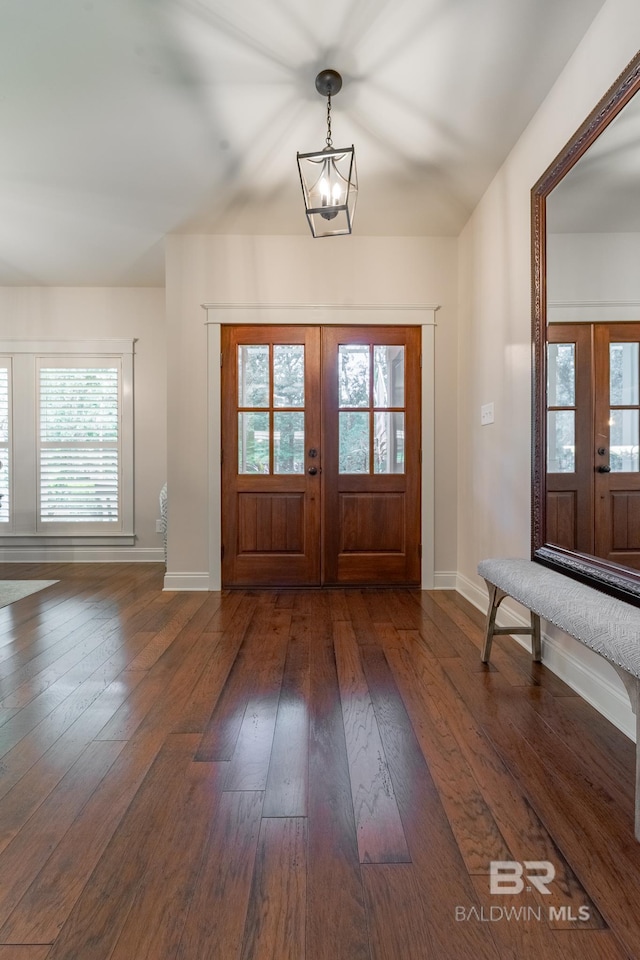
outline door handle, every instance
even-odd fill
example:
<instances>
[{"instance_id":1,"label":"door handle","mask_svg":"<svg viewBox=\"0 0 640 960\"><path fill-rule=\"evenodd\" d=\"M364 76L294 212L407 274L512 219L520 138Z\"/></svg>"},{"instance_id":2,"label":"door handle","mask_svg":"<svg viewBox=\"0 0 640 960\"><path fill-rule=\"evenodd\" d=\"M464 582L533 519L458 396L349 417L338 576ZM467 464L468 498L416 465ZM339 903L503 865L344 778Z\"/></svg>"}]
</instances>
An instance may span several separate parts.
<instances>
[{"instance_id":1,"label":"door handle","mask_svg":"<svg viewBox=\"0 0 640 960\"><path fill-rule=\"evenodd\" d=\"M318 469L316 466L312 466L308 468L308 474L313 476L317 474L318 473Z\"/></svg>"},{"instance_id":2,"label":"door handle","mask_svg":"<svg viewBox=\"0 0 640 960\"><path fill-rule=\"evenodd\" d=\"M600 473L607 473L611 472L611 468L610 466L605 464L606 465L601 465L597 467L597 471Z\"/></svg>"}]
</instances>

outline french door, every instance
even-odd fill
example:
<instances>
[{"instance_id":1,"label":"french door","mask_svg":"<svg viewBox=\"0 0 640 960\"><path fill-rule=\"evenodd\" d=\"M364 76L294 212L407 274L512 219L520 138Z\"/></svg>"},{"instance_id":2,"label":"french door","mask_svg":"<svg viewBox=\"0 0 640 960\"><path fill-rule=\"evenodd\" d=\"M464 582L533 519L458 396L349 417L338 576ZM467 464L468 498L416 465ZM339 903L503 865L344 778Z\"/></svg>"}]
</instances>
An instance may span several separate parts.
<instances>
[{"instance_id":1,"label":"french door","mask_svg":"<svg viewBox=\"0 0 640 960\"><path fill-rule=\"evenodd\" d=\"M547 521L547 540L552 543L640 570L640 323L628 323L552 324L548 328Z\"/></svg>"},{"instance_id":2,"label":"french door","mask_svg":"<svg viewBox=\"0 0 640 960\"><path fill-rule=\"evenodd\" d=\"M419 583L420 575L420 330L416 327L384 327L248 326L222 327L222 574L224 586Z\"/></svg>"}]
</instances>

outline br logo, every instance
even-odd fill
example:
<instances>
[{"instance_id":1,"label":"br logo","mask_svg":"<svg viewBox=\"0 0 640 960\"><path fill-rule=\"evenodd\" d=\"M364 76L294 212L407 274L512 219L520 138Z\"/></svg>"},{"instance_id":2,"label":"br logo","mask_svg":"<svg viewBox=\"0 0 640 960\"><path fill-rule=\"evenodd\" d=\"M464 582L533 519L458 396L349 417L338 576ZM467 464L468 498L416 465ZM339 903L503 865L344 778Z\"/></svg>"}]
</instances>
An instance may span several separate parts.
<instances>
[{"instance_id":1,"label":"br logo","mask_svg":"<svg viewBox=\"0 0 640 960\"><path fill-rule=\"evenodd\" d=\"M490 894L519 894L526 888L530 890L533 886L540 894L549 895L550 891L547 887L555 879L555 869L552 863L548 861L490 861Z\"/></svg>"}]
</instances>

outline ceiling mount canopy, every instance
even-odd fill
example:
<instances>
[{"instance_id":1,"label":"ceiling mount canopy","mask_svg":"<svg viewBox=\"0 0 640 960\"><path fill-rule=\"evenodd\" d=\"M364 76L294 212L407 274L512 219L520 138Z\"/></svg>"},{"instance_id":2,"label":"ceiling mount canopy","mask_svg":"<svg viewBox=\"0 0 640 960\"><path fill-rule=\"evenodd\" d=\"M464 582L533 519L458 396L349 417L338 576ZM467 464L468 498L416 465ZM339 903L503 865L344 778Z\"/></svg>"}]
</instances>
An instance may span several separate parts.
<instances>
[{"instance_id":1,"label":"ceiling mount canopy","mask_svg":"<svg viewBox=\"0 0 640 960\"><path fill-rule=\"evenodd\" d=\"M337 236L351 233L357 195L357 179L354 147L339 149L333 147L331 124L331 98L342 88L342 78L336 70L326 69L317 74L315 85L318 92L327 98L327 133L324 148L316 152L296 154L307 217L313 237Z\"/></svg>"}]
</instances>

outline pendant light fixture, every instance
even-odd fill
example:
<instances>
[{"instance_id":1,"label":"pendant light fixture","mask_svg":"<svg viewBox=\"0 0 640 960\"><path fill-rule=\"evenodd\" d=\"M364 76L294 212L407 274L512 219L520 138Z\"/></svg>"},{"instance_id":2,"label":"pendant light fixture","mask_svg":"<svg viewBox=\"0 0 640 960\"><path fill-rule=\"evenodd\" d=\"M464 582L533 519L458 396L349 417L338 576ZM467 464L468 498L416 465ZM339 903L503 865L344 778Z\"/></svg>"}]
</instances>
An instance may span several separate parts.
<instances>
[{"instance_id":1,"label":"pendant light fixture","mask_svg":"<svg viewBox=\"0 0 640 960\"><path fill-rule=\"evenodd\" d=\"M342 88L342 78L338 72L326 68L318 74L315 81L316 90L327 99L327 133L325 146L322 150L310 153L297 153L297 159L307 218L314 238L351 234L357 194L357 180L354 147L339 149L333 147L331 124L331 98Z\"/></svg>"}]
</instances>

